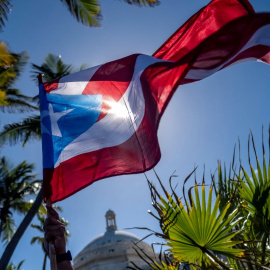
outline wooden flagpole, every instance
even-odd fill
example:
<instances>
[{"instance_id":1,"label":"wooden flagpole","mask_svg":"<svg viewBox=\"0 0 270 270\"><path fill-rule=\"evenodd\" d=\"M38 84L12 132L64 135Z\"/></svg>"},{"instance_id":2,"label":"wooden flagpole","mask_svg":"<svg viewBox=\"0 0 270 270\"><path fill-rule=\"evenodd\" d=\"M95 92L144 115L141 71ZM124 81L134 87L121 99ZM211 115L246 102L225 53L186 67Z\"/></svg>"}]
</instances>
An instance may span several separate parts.
<instances>
[{"instance_id":1,"label":"wooden flagpole","mask_svg":"<svg viewBox=\"0 0 270 270\"><path fill-rule=\"evenodd\" d=\"M57 270L57 265L56 256L55 247L53 243L49 243L49 252L50 262L51 270ZM39 87L42 83L43 85L43 74L39 73L40 74L36 77L38 78L38 81ZM51 197L47 198L46 203L47 206L52 206L51 201ZM50 217L50 214L48 210L47 213L47 217ZM43 181L44 183L44 178Z\"/></svg>"}]
</instances>

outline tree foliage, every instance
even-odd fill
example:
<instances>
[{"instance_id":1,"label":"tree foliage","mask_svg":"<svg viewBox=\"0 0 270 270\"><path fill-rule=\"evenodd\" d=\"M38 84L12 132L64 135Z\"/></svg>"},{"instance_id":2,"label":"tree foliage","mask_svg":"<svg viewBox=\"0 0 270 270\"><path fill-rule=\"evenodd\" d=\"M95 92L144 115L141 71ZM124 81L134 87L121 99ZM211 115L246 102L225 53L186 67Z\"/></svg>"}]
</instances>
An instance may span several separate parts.
<instances>
[{"instance_id":1,"label":"tree foliage","mask_svg":"<svg viewBox=\"0 0 270 270\"><path fill-rule=\"evenodd\" d=\"M76 20L84 25L92 27L96 27L100 26L100 22L102 19L101 9L100 4L98 0L60 0L68 9L71 15L76 18ZM11 0L0 0L0 31L4 29L5 23L8 19L8 15L11 9ZM159 0L124 0L122 1L131 5L146 6L153 7L159 5Z\"/></svg>"},{"instance_id":2,"label":"tree foliage","mask_svg":"<svg viewBox=\"0 0 270 270\"><path fill-rule=\"evenodd\" d=\"M5 42L0 42L0 110L4 112L6 111L11 112L26 112L32 110L36 110L37 108L31 104L32 98L29 97L22 94L20 90L14 88L13 86L21 74L28 60L28 56L26 52L23 52L19 54L11 53Z\"/></svg>"},{"instance_id":3,"label":"tree foliage","mask_svg":"<svg viewBox=\"0 0 270 270\"><path fill-rule=\"evenodd\" d=\"M24 260L20 262L17 266L13 263L9 264L7 268L5 269L8 270L22 270L22 265L24 262Z\"/></svg>"},{"instance_id":4,"label":"tree foliage","mask_svg":"<svg viewBox=\"0 0 270 270\"><path fill-rule=\"evenodd\" d=\"M32 140L38 140L41 138L40 115L33 115L25 118L18 122L4 125L4 126L0 133L0 144L4 145L4 144L8 142L12 145L22 141L23 146L28 142ZM32 78L36 80L38 74L42 73L45 82L52 81L76 71L76 69L71 65L64 62L61 57L53 54L48 54L45 58L41 66L32 63ZM38 96L33 99L38 101ZM39 106L37 101L37 107Z\"/></svg>"},{"instance_id":5,"label":"tree foliage","mask_svg":"<svg viewBox=\"0 0 270 270\"><path fill-rule=\"evenodd\" d=\"M32 164L29 164L25 161L14 167L9 163L5 157L2 157L0 161L0 240L7 244L11 239L15 232L16 226L13 217L14 212L21 213L25 214L31 208L32 203L26 199L30 195L36 194L40 188L40 181L35 180L36 176L32 172L34 168Z\"/></svg>"}]
</instances>

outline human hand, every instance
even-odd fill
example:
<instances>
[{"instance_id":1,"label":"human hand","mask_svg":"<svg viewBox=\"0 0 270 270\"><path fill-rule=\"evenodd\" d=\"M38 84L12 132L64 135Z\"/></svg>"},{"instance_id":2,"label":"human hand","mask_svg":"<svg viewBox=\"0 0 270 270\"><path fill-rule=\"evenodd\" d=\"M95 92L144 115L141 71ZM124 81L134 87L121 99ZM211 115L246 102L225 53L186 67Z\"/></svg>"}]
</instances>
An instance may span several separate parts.
<instances>
[{"instance_id":1,"label":"human hand","mask_svg":"<svg viewBox=\"0 0 270 270\"><path fill-rule=\"evenodd\" d=\"M55 250L56 255L62 254L66 252L65 228L64 224L59 221L59 216L57 212L50 206L46 205L47 210L48 212L48 216L45 221L44 226L44 247L48 254L49 252L49 245L50 243L54 244Z\"/></svg>"}]
</instances>

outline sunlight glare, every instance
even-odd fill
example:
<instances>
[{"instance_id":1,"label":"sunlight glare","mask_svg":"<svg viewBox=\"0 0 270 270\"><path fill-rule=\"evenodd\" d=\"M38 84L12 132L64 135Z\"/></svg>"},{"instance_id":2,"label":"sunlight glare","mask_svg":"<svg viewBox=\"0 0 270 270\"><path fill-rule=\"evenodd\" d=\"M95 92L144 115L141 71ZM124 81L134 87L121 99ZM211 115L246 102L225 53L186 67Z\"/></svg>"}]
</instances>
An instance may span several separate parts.
<instances>
[{"instance_id":1,"label":"sunlight glare","mask_svg":"<svg viewBox=\"0 0 270 270\"><path fill-rule=\"evenodd\" d=\"M111 101L104 101L104 103L110 108L107 111L108 114L113 114L118 117L123 119L127 117L128 113L128 108L124 105L119 102Z\"/></svg>"}]
</instances>

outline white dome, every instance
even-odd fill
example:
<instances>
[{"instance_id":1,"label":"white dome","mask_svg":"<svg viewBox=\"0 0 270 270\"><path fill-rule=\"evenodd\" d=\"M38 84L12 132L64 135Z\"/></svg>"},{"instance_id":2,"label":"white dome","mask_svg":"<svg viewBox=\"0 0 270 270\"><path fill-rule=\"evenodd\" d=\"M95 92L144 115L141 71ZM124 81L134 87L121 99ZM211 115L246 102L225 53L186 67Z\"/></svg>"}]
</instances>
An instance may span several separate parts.
<instances>
[{"instance_id":1,"label":"white dome","mask_svg":"<svg viewBox=\"0 0 270 270\"><path fill-rule=\"evenodd\" d=\"M138 242L139 240L139 238L134 235L133 234L122 231L108 231L98 236L91 241L89 243L83 250L83 251L96 249L101 247L108 246L116 244L123 243Z\"/></svg>"},{"instance_id":2,"label":"white dome","mask_svg":"<svg viewBox=\"0 0 270 270\"><path fill-rule=\"evenodd\" d=\"M74 259L74 270L121 270L130 265L131 267L130 261L133 261L137 265L143 269L148 269L146 263L139 257L134 249L134 243L138 243L138 247L142 249L146 254L152 258L154 258L154 253L150 245L144 242L138 242L141 240L133 234L127 232L114 230L113 228L116 228L116 223L108 227L106 232L98 236L88 243L85 247Z\"/></svg>"}]
</instances>

